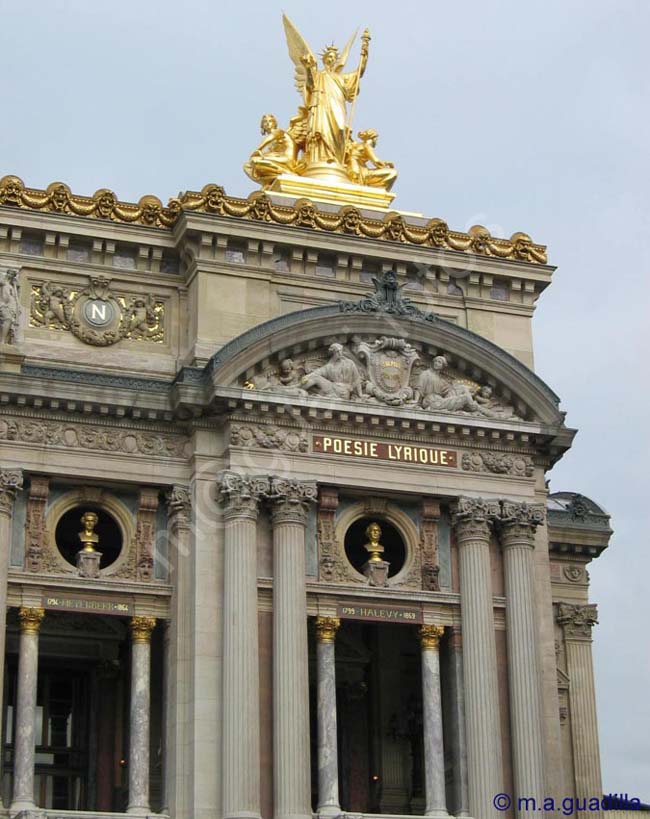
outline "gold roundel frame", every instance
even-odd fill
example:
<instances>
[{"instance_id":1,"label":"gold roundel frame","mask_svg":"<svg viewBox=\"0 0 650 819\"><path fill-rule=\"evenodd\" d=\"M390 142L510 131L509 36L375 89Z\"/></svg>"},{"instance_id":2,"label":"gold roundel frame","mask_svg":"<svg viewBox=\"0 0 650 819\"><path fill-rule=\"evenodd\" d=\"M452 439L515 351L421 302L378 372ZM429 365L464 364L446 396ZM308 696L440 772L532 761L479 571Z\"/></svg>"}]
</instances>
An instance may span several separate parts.
<instances>
[{"instance_id":1,"label":"gold roundel frame","mask_svg":"<svg viewBox=\"0 0 650 819\"><path fill-rule=\"evenodd\" d=\"M100 571L100 576L110 576L119 572L128 561L135 535L135 524L132 514L125 504L112 494L103 490L90 493L84 488L68 491L57 499L49 508L46 514L47 544L50 554L54 556L58 567L63 572L70 574L77 574L76 568L65 559L59 550L56 540L56 528L62 516L76 507L93 506L100 508L110 515L116 522L122 538L122 545L119 556L113 563ZM101 551L101 542L97 551Z\"/></svg>"},{"instance_id":2,"label":"gold roundel frame","mask_svg":"<svg viewBox=\"0 0 650 819\"><path fill-rule=\"evenodd\" d=\"M389 501L371 500L354 503L343 511L336 522L335 531L337 558L341 566L345 566L347 575L352 582L367 584L367 578L350 563L345 551L345 536L351 525L361 518L372 517L380 524L384 520L394 526L402 538L405 550L405 561L399 572L387 580L387 587L402 586L416 568L419 556L418 548L420 537L417 526L406 513L395 504Z\"/></svg>"}]
</instances>

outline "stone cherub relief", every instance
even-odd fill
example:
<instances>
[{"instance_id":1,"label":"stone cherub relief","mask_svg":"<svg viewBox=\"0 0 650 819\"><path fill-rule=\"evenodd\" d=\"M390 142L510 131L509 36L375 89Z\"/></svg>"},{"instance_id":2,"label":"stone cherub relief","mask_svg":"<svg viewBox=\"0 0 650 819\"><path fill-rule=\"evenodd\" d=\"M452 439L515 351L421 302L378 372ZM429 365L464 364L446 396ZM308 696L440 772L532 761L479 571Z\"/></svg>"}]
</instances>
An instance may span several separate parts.
<instances>
[{"instance_id":1,"label":"stone cherub relief","mask_svg":"<svg viewBox=\"0 0 650 819\"><path fill-rule=\"evenodd\" d=\"M417 409L445 414L452 413L502 420L517 418L513 407L495 397L491 386L478 384L451 371L445 355L429 357L420 353L406 339L383 336L372 340L355 337L348 343L332 342L326 350L312 352L303 359L286 358L246 383L245 387L296 397L318 396L323 398Z\"/></svg>"}]
</instances>

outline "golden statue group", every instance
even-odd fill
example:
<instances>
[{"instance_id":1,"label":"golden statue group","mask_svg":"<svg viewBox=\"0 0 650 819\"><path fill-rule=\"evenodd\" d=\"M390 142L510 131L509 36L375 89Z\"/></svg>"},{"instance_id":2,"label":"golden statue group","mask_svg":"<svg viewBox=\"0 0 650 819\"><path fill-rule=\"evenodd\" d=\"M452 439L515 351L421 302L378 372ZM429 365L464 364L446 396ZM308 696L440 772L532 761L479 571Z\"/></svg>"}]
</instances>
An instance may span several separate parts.
<instances>
[{"instance_id":1,"label":"golden statue group","mask_svg":"<svg viewBox=\"0 0 650 819\"><path fill-rule=\"evenodd\" d=\"M295 66L295 84L304 101L286 129L279 128L275 115L264 114L261 121L262 140L243 168L249 177L267 189L290 191L292 186L277 183L299 177L321 182L324 186L345 184L389 191L397 175L392 163L380 160L375 152L378 133L370 129L358 131L358 141L353 140L352 121L360 81L367 64L370 35L366 29L362 35L359 65L356 70L348 73L344 69L356 36L356 31L341 53L334 45L327 46L322 53L322 68L318 68L316 60L309 46L288 18L283 16L289 54Z\"/></svg>"}]
</instances>

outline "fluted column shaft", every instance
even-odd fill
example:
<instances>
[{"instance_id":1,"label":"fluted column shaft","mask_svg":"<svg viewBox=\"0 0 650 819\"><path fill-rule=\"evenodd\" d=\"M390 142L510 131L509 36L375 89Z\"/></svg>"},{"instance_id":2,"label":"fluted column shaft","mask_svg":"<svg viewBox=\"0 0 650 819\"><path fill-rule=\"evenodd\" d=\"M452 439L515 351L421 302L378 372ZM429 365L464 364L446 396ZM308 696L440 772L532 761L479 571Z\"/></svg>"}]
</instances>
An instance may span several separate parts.
<instances>
[{"instance_id":1,"label":"fluted column shaft","mask_svg":"<svg viewBox=\"0 0 650 819\"><path fill-rule=\"evenodd\" d=\"M594 604L580 605L560 603L557 616L558 623L563 627L566 654L567 672L569 679L569 699L571 719L576 797L589 799L591 795L602 793L602 779L599 748L596 703L592 654L592 628L597 622L597 608Z\"/></svg>"},{"instance_id":2,"label":"fluted column shaft","mask_svg":"<svg viewBox=\"0 0 650 819\"><path fill-rule=\"evenodd\" d=\"M462 641L462 633L460 627L452 627L448 643L449 651L449 660L451 668L451 710L452 714L451 727L451 749L453 758L454 780L454 800L453 813L459 817L469 816L468 794L467 748L465 730L465 700L463 674Z\"/></svg>"},{"instance_id":3,"label":"fluted column shaft","mask_svg":"<svg viewBox=\"0 0 650 819\"><path fill-rule=\"evenodd\" d=\"M336 633L340 625L340 619L333 617L317 617L316 622L317 660L317 717L318 739L318 815L323 816L338 816L341 812L339 801L337 727L335 653L335 643Z\"/></svg>"},{"instance_id":4,"label":"fluted column shaft","mask_svg":"<svg viewBox=\"0 0 650 819\"><path fill-rule=\"evenodd\" d=\"M150 757L150 694L151 634L156 624L155 618L143 616L135 616L130 620L131 642L131 684L129 754L128 764L129 780L129 797L127 813L138 814L147 814L151 811L149 803Z\"/></svg>"},{"instance_id":5,"label":"fluted column shaft","mask_svg":"<svg viewBox=\"0 0 650 819\"><path fill-rule=\"evenodd\" d=\"M454 521L459 554L462 629L463 633L463 660L465 687L466 727L469 783L469 814L476 819L487 819L498 815L493 805L494 795L502 791L502 760L496 652L490 558L490 545L491 522L498 516L500 508L497 502L460 498L455 509Z\"/></svg>"},{"instance_id":6,"label":"fluted column shaft","mask_svg":"<svg viewBox=\"0 0 650 819\"><path fill-rule=\"evenodd\" d=\"M539 803L543 802L545 785L543 733L538 637L535 615L535 591L533 577L533 556L535 527L544 521L544 507L503 501L500 527L500 538L503 549L506 603L506 631L507 635L509 692L515 797L534 797Z\"/></svg>"},{"instance_id":7,"label":"fluted column shaft","mask_svg":"<svg viewBox=\"0 0 650 819\"><path fill-rule=\"evenodd\" d=\"M259 665L257 585L257 549L256 526L260 499L268 493L269 481L265 478L256 478L226 473L221 476L220 486L225 522L224 578L223 709L223 809L226 819L241 817L258 818L260 813Z\"/></svg>"},{"instance_id":8,"label":"fluted column shaft","mask_svg":"<svg viewBox=\"0 0 650 819\"><path fill-rule=\"evenodd\" d=\"M307 503L316 499L316 484L272 478L274 573L273 602L273 644L274 760L275 771L274 788L274 819L311 819L309 696L306 597L305 584L305 532Z\"/></svg>"},{"instance_id":9,"label":"fluted column shaft","mask_svg":"<svg viewBox=\"0 0 650 819\"><path fill-rule=\"evenodd\" d=\"M16 492L22 489L23 481L22 471L16 469L8 470L0 469L0 657L4 665L5 653L6 621L7 603L8 571L11 542L13 511ZM0 705L3 701L4 673L0 673ZM4 794L2 788L2 777L0 777L0 808L4 803ZM3 716L0 714L0 732L3 728Z\"/></svg>"},{"instance_id":10,"label":"fluted column shaft","mask_svg":"<svg viewBox=\"0 0 650 819\"><path fill-rule=\"evenodd\" d=\"M11 807L12 814L20 811L34 809L35 724L37 695L39 629L44 616L44 609L24 607L19 610L20 626L20 637L16 712L15 717L16 723L14 757L14 773L13 796Z\"/></svg>"},{"instance_id":11,"label":"fluted column shaft","mask_svg":"<svg viewBox=\"0 0 650 819\"><path fill-rule=\"evenodd\" d=\"M423 703L424 764L425 772L426 802L425 815L435 817L447 817L445 785L445 768L439 657L439 641L444 632L444 627L426 624L420 627Z\"/></svg>"}]
</instances>

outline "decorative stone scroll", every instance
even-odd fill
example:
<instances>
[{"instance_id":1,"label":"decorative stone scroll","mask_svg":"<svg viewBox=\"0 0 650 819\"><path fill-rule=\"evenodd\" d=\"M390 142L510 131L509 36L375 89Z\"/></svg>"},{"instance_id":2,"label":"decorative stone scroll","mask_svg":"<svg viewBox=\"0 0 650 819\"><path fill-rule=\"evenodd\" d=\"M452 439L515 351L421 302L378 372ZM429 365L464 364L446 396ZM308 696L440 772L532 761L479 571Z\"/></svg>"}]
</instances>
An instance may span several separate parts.
<instances>
[{"instance_id":1,"label":"decorative stone scroll","mask_svg":"<svg viewBox=\"0 0 650 819\"><path fill-rule=\"evenodd\" d=\"M316 482L298 480L280 477L271 477L268 496L273 504L273 517L274 523L294 522L304 524L309 505L317 500L317 486Z\"/></svg>"},{"instance_id":2,"label":"decorative stone scroll","mask_svg":"<svg viewBox=\"0 0 650 819\"><path fill-rule=\"evenodd\" d=\"M433 313L421 311L411 300L402 293L405 285L399 286L395 271L390 270L377 277L371 277L376 291L368 297L357 302L345 301L339 301L341 311L346 312L371 313L383 313L403 317L407 317L433 323L437 320L437 316Z\"/></svg>"},{"instance_id":3,"label":"decorative stone scroll","mask_svg":"<svg viewBox=\"0 0 650 819\"><path fill-rule=\"evenodd\" d=\"M108 346L125 339L164 343L165 304L152 294L128 296L114 293L111 288L111 281L103 277L90 277L88 285L80 290L72 290L56 282L48 281L38 285L32 285L30 312L30 326L71 332L83 342L96 346Z\"/></svg>"},{"instance_id":4,"label":"decorative stone scroll","mask_svg":"<svg viewBox=\"0 0 650 819\"><path fill-rule=\"evenodd\" d=\"M257 518L259 502L269 495L270 487L269 477L263 476L249 476L227 471L222 473L219 477L218 482L219 493L223 504L225 517L242 517Z\"/></svg>"},{"instance_id":5,"label":"decorative stone scroll","mask_svg":"<svg viewBox=\"0 0 650 819\"><path fill-rule=\"evenodd\" d=\"M420 353L404 338L382 336L373 339L357 337L346 343L332 342L328 347L293 358L285 358L243 383L242 387L302 398L312 396L330 399L405 407L438 413L449 413L500 420L516 419L514 407L494 397L493 388L479 383L450 370L447 358L443 355L432 356Z\"/></svg>"},{"instance_id":6,"label":"decorative stone scroll","mask_svg":"<svg viewBox=\"0 0 650 819\"><path fill-rule=\"evenodd\" d=\"M16 493L23 488L23 474L21 469L0 469L0 513L10 517Z\"/></svg>"}]
</instances>

